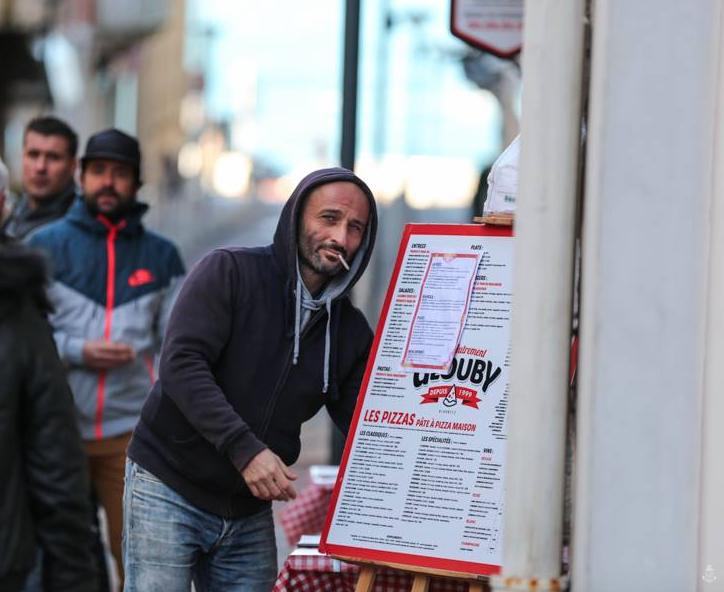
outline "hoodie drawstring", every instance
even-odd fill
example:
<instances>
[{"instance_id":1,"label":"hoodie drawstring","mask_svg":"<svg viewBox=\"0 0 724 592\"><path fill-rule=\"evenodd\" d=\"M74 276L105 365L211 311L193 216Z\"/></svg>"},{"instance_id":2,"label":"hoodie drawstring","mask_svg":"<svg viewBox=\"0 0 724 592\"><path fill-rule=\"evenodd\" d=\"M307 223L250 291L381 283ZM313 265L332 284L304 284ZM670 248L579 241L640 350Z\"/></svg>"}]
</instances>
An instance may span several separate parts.
<instances>
[{"instance_id":1,"label":"hoodie drawstring","mask_svg":"<svg viewBox=\"0 0 724 592\"><path fill-rule=\"evenodd\" d=\"M297 272L297 282L295 294L296 294L295 305L295 319L294 342L293 361L293 365L296 365L298 361L300 342L301 309L302 289L302 282L300 274Z\"/></svg>"},{"instance_id":2,"label":"hoodie drawstring","mask_svg":"<svg viewBox=\"0 0 724 592\"><path fill-rule=\"evenodd\" d=\"M320 306L312 304L306 301L302 302L302 284L301 275L297 273L297 279L295 305L295 328L294 335L293 366L298 363L300 344L301 322L301 310L303 306L307 310L314 311L319 310ZM330 331L332 298L328 296L325 301L325 306L327 314L327 320L325 336L325 347L324 360L323 381L324 379L323 393L327 393L329 384L329 364L331 345Z\"/></svg>"},{"instance_id":3,"label":"hoodie drawstring","mask_svg":"<svg viewBox=\"0 0 724 592\"><path fill-rule=\"evenodd\" d=\"M327 322L326 326L325 343L324 366L323 376L324 382L323 393L327 393L329 380L329 368L330 346L330 336L331 314L331 305L332 301L331 297L327 297L326 302Z\"/></svg>"}]
</instances>

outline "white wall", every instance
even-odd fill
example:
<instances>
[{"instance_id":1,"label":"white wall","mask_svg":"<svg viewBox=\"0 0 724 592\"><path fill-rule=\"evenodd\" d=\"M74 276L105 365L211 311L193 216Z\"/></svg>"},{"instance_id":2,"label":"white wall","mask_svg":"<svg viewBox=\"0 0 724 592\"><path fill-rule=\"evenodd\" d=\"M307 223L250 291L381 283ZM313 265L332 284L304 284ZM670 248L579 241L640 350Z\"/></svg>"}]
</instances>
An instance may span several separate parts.
<instances>
[{"instance_id":1,"label":"white wall","mask_svg":"<svg viewBox=\"0 0 724 592\"><path fill-rule=\"evenodd\" d=\"M700 523L700 539L698 567L703 571L710 565L717 580L698 580L700 592L724 592L724 463L721 458L724 447L724 396L724 274L724 43L724 7L719 6L718 87L716 97L715 140L711 196L710 234L709 283L706 326L707 330L704 383L702 472L701 477L702 489Z\"/></svg>"},{"instance_id":2,"label":"white wall","mask_svg":"<svg viewBox=\"0 0 724 592\"><path fill-rule=\"evenodd\" d=\"M583 592L696 590L703 569L698 554L699 534L701 437L710 239L716 71L720 37L719 0L595 0L592 76L583 243L577 473L573 549L573 589Z\"/></svg>"}]
</instances>

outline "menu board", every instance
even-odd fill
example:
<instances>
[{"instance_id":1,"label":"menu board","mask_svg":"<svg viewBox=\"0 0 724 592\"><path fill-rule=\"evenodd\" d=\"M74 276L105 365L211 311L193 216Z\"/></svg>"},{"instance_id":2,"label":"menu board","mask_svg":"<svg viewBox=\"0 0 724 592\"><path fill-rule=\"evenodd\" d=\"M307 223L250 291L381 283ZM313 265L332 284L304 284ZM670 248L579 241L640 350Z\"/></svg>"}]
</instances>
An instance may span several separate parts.
<instances>
[{"instance_id":1,"label":"menu board","mask_svg":"<svg viewBox=\"0 0 724 592\"><path fill-rule=\"evenodd\" d=\"M506 418L508 401L513 239L512 229L480 225L414 225L406 226L371 351L320 544L320 551L343 557L482 575L499 574L502 551Z\"/></svg>"}]
</instances>

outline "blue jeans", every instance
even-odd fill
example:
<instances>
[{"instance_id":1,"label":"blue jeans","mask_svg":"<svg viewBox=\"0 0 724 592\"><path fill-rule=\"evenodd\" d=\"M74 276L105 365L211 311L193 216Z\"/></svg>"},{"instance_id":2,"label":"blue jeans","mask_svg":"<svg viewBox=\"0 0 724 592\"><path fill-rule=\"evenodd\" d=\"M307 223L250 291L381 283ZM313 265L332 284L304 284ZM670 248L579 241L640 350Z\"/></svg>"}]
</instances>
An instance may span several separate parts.
<instances>
[{"instance_id":1,"label":"blue jeans","mask_svg":"<svg viewBox=\"0 0 724 592\"><path fill-rule=\"evenodd\" d=\"M271 508L250 516L237 519L227 520L197 508L146 470L127 459L124 496L123 557L125 572L124 592L189 592L192 580L197 592L271 592L277 574L276 545Z\"/></svg>"}]
</instances>

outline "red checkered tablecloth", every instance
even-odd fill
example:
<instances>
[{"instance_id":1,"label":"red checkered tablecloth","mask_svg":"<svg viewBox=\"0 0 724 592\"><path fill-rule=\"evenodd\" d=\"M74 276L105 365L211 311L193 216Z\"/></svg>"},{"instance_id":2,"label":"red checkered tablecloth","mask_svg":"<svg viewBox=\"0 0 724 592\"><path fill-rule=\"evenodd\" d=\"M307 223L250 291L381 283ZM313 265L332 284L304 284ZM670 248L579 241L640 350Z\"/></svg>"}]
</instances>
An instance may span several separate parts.
<instances>
[{"instance_id":1,"label":"red checkered tablecloth","mask_svg":"<svg viewBox=\"0 0 724 592\"><path fill-rule=\"evenodd\" d=\"M280 521L290 547L296 545L302 534L318 534L322 530L331 499L333 484L322 485L311 482L302 490L294 501L288 503L282 511L280 517Z\"/></svg>"},{"instance_id":2,"label":"red checkered tablecloth","mask_svg":"<svg viewBox=\"0 0 724 592\"><path fill-rule=\"evenodd\" d=\"M309 555L303 554L293 554L288 557L273 588L273 592L354 592L360 568L356 565L346 563L324 555L314 554L311 550ZM413 573L382 568L377 571L373 592L408 592L411 588L413 580ZM469 586L466 582L441 578L433 578L430 582L429 592L468 592Z\"/></svg>"}]
</instances>

